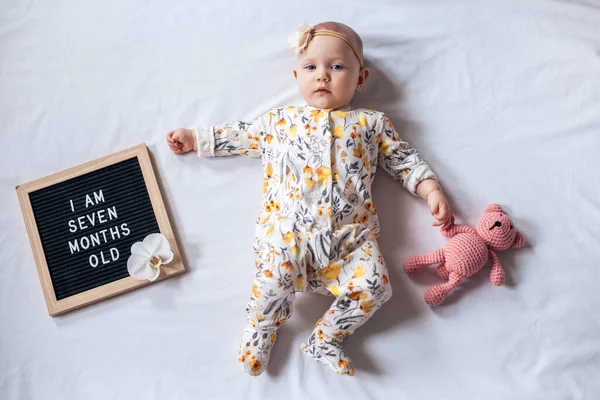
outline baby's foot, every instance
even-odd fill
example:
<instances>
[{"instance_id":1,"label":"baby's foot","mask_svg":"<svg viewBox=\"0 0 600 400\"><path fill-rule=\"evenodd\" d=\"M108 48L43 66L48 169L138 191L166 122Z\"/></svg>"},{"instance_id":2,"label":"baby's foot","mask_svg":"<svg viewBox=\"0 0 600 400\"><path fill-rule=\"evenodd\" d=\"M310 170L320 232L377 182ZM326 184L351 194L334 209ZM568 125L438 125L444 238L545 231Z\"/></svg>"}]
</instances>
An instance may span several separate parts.
<instances>
[{"instance_id":1,"label":"baby's foot","mask_svg":"<svg viewBox=\"0 0 600 400\"><path fill-rule=\"evenodd\" d=\"M239 360L242 365L242 369L249 374L254 376L258 376L266 369L270 356L271 351L277 336L275 332L260 331L250 326L245 327L240 350Z\"/></svg>"},{"instance_id":2,"label":"baby's foot","mask_svg":"<svg viewBox=\"0 0 600 400\"><path fill-rule=\"evenodd\" d=\"M322 363L338 373L342 375L354 375L355 371L353 365L342 346L340 341L334 338L324 336L322 331L319 329L312 333L307 344L302 345L301 351L311 356L318 361Z\"/></svg>"}]
</instances>

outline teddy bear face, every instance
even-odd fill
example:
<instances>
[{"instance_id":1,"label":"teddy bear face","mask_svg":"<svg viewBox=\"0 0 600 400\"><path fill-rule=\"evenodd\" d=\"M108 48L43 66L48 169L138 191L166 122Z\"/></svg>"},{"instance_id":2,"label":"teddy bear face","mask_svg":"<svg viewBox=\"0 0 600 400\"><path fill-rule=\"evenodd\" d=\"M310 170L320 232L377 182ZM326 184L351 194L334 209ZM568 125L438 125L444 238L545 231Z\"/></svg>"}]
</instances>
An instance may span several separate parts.
<instances>
[{"instance_id":1,"label":"teddy bear face","mask_svg":"<svg viewBox=\"0 0 600 400\"><path fill-rule=\"evenodd\" d=\"M479 220L476 228L478 233L488 246L494 250L504 250L510 248L516 241L518 233L514 226L512 219L498 206L497 208L491 207L487 210Z\"/></svg>"}]
</instances>

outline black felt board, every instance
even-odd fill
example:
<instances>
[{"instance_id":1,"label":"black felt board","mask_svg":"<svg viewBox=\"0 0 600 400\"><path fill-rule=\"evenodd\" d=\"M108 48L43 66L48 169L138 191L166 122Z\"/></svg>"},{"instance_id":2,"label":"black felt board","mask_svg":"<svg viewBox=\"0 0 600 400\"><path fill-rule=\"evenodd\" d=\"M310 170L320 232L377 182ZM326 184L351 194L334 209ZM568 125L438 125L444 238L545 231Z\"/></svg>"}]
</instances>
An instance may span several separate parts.
<instances>
[{"instance_id":1,"label":"black felt board","mask_svg":"<svg viewBox=\"0 0 600 400\"><path fill-rule=\"evenodd\" d=\"M130 254L130 247L134 242L143 240L150 233L160 232L137 156L76 177L30 193L29 196L56 297L60 300L106 284L127 277L127 260Z\"/></svg>"}]
</instances>

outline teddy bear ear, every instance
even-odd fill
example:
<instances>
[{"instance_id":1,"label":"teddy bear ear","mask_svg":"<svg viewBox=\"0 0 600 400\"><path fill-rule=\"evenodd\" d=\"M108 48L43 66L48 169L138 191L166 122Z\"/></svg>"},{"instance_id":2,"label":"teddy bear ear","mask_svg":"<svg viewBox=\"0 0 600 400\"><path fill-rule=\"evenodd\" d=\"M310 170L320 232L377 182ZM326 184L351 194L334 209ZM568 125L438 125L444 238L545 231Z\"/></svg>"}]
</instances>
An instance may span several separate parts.
<instances>
[{"instance_id":1,"label":"teddy bear ear","mask_svg":"<svg viewBox=\"0 0 600 400\"><path fill-rule=\"evenodd\" d=\"M497 212L502 213L504 212L500 205L494 203L494 204L489 205L485 211L486 213L491 212Z\"/></svg>"},{"instance_id":2,"label":"teddy bear ear","mask_svg":"<svg viewBox=\"0 0 600 400\"><path fill-rule=\"evenodd\" d=\"M519 248L523 247L525 243L525 239L523 235L519 232L518 231L514 242L513 243L512 248Z\"/></svg>"}]
</instances>

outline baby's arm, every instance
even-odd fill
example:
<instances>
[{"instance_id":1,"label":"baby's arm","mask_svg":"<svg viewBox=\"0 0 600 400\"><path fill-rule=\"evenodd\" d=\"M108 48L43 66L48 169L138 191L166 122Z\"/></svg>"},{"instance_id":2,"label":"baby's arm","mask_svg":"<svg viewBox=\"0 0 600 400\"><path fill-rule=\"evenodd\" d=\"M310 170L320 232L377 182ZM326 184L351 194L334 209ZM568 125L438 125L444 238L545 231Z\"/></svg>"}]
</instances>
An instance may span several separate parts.
<instances>
[{"instance_id":1,"label":"baby's arm","mask_svg":"<svg viewBox=\"0 0 600 400\"><path fill-rule=\"evenodd\" d=\"M167 135L167 142L172 151L176 154L182 154L192 150L196 151L199 157L208 157L234 155L244 155L252 157L261 157L261 151L264 135L269 131L269 113L251 122L235 121L213 126L200 127L193 130L180 128L169 132Z\"/></svg>"},{"instance_id":2,"label":"baby's arm","mask_svg":"<svg viewBox=\"0 0 600 400\"><path fill-rule=\"evenodd\" d=\"M379 136L379 163L383 169L400 182L412 194L424 198L436 188L437 182L436 177L426 161L422 159L418 151L408 143L402 140L391 122L385 114L381 114L376 129ZM420 185L424 181L428 181L427 186ZM423 187L417 191L419 186Z\"/></svg>"},{"instance_id":3,"label":"baby's arm","mask_svg":"<svg viewBox=\"0 0 600 400\"><path fill-rule=\"evenodd\" d=\"M414 195L426 200L432 215L438 220L432 224L445 230L453 224L454 220L440 185L434 173L428 164L410 144L402 140L390 120L383 113L378 124L378 132L380 136L379 147L379 164L392 176L400 181L406 189Z\"/></svg>"}]
</instances>

